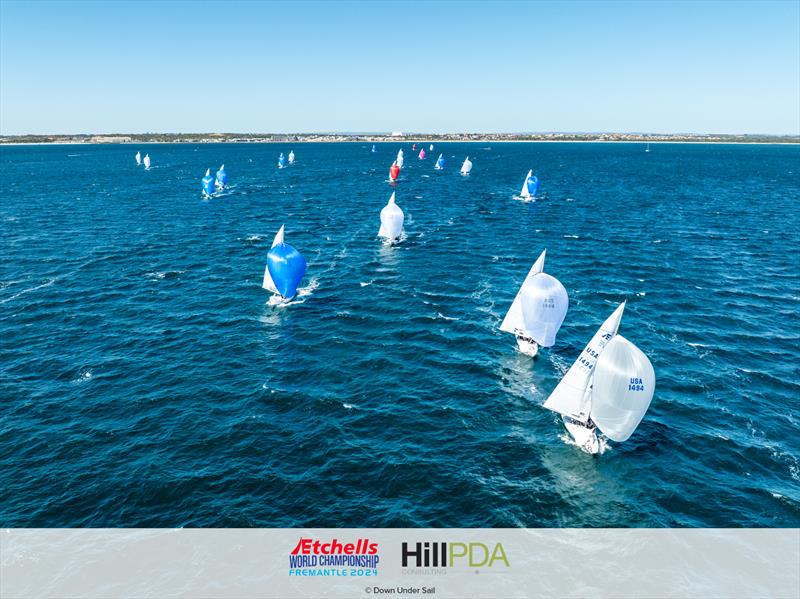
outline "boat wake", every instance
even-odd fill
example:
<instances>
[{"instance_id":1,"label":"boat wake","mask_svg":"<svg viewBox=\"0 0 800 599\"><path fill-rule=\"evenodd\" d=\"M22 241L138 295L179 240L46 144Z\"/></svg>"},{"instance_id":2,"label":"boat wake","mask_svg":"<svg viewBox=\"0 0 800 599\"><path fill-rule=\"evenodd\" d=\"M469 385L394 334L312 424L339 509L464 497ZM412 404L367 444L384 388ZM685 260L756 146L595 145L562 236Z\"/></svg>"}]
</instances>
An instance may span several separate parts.
<instances>
[{"instance_id":1,"label":"boat wake","mask_svg":"<svg viewBox=\"0 0 800 599\"><path fill-rule=\"evenodd\" d=\"M569 433L565 432L558 437L567 445L571 445L579 448L584 453L588 455L593 455L583 449L583 447L577 443L573 437ZM608 443L607 439L601 435L598 435L599 449L596 455L601 455L607 451L605 450L611 450L611 446Z\"/></svg>"}]
</instances>

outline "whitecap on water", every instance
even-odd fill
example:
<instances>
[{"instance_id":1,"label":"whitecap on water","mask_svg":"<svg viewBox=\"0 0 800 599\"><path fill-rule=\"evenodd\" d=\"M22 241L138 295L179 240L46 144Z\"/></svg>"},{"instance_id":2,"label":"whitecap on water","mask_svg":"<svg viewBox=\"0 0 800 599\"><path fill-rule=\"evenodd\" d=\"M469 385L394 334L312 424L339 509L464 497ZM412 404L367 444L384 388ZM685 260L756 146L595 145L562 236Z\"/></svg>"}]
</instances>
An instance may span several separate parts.
<instances>
[{"instance_id":1,"label":"whitecap on water","mask_svg":"<svg viewBox=\"0 0 800 599\"><path fill-rule=\"evenodd\" d=\"M346 409L353 409L357 407L354 404L344 403L341 405Z\"/></svg>"}]
</instances>

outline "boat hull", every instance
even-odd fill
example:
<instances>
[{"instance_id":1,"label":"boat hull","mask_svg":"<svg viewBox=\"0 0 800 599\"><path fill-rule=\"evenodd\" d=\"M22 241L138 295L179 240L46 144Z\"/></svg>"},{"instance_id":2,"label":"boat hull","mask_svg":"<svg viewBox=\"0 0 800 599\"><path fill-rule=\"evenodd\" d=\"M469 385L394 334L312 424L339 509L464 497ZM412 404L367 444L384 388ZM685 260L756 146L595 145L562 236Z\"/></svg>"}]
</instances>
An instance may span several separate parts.
<instances>
[{"instance_id":1,"label":"boat hull","mask_svg":"<svg viewBox=\"0 0 800 599\"><path fill-rule=\"evenodd\" d=\"M533 357L537 357L539 347L537 343L523 338L517 337L517 345L520 352L528 356Z\"/></svg>"},{"instance_id":2,"label":"boat hull","mask_svg":"<svg viewBox=\"0 0 800 599\"><path fill-rule=\"evenodd\" d=\"M600 443L596 431L596 427L592 426L588 426L569 417L564 416L562 417L565 428L572 437L577 445L585 452L593 455L599 453L600 449Z\"/></svg>"}]
</instances>

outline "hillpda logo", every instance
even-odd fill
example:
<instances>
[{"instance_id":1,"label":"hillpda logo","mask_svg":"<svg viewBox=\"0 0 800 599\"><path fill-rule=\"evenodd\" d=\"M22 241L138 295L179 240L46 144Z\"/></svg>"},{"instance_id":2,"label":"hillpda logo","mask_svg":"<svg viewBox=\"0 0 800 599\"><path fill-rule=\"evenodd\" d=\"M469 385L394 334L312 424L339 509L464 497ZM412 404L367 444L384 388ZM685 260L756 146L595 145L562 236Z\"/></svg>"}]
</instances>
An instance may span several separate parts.
<instances>
[{"instance_id":1,"label":"hillpda logo","mask_svg":"<svg viewBox=\"0 0 800 599\"><path fill-rule=\"evenodd\" d=\"M301 538L289 555L289 576L332 577L356 577L377 576L380 558L378 554L378 544L366 538L360 538L353 542L342 543L335 538L326 541L310 538Z\"/></svg>"},{"instance_id":2,"label":"hillpda logo","mask_svg":"<svg viewBox=\"0 0 800 599\"><path fill-rule=\"evenodd\" d=\"M488 568L499 567L510 568L510 563L502 543L462 542L449 542L417 542L413 543L403 542L401 550L402 568L455 568L464 567L473 568L484 567Z\"/></svg>"}]
</instances>

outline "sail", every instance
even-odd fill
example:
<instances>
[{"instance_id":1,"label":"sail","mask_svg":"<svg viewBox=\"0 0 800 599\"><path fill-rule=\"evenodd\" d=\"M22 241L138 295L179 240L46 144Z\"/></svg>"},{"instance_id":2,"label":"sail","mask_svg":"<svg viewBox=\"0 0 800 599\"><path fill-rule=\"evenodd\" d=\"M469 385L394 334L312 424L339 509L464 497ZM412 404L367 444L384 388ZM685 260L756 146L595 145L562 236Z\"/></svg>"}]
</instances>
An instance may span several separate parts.
<instances>
[{"instance_id":1,"label":"sail","mask_svg":"<svg viewBox=\"0 0 800 599\"><path fill-rule=\"evenodd\" d=\"M404 159L403 155L403 151L401 148L398 152L398 153L396 161L396 165L401 168L403 167Z\"/></svg>"},{"instance_id":2,"label":"sail","mask_svg":"<svg viewBox=\"0 0 800 599\"><path fill-rule=\"evenodd\" d=\"M305 258L292 246L284 242L278 244L271 248L267 255L267 269L278 294L287 299L293 298L306 271L307 265Z\"/></svg>"},{"instance_id":3,"label":"sail","mask_svg":"<svg viewBox=\"0 0 800 599\"><path fill-rule=\"evenodd\" d=\"M293 151L294 150L291 150L288 156L288 161L291 165L293 163L295 159L295 155Z\"/></svg>"},{"instance_id":4,"label":"sail","mask_svg":"<svg viewBox=\"0 0 800 599\"><path fill-rule=\"evenodd\" d=\"M207 196L211 196L214 192L215 178L211 174L209 168L201 181L203 191Z\"/></svg>"},{"instance_id":5,"label":"sail","mask_svg":"<svg viewBox=\"0 0 800 599\"><path fill-rule=\"evenodd\" d=\"M597 361L592 384L591 405L591 417L601 431L611 440L621 442L627 440L635 430L643 418L651 402L655 387L655 376L653 366L645 354L632 343L623 337L618 335L609 341Z\"/></svg>"},{"instance_id":6,"label":"sail","mask_svg":"<svg viewBox=\"0 0 800 599\"><path fill-rule=\"evenodd\" d=\"M283 168L285 165L286 159L283 153L280 153L278 161L278 164L279 168Z\"/></svg>"},{"instance_id":7,"label":"sail","mask_svg":"<svg viewBox=\"0 0 800 599\"><path fill-rule=\"evenodd\" d=\"M469 174L472 169L472 163L469 159L469 157L467 157L464 162L461 169L461 173L464 174Z\"/></svg>"},{"instance_id":8,"label":"sail","mask_svg":"<svg viewBox=\"0 0 800 599\"><path fill-rule=\"evenodd\" d=\"M216 173L216 186L222 188L227 184L227 174L223 164L220 168Z\"/></svg>"},{"instance_id":9,"label":"sail","mask_svg":"<svg viewBox=\"0 0 800 599\"><path fill-rule=\"evenodd\" d=\"M524 326L527 336L532 337L541 347L549 347L555 344L556 336L563 322L569 306L568 294L563 285L554 277L545 273L539 273L526 282L522 290L521 301Z\"/></svg>"},{"instance_id":10,"label":"sail","mask_svg":"<svg viewBox=\"0 0 800 599\"><path fill-rule=\"evenodd\" d=\"M522 292L527 282L535 275L543 272L546 250L544 250L537 259L528 273L504 319L501 324L500 329L502 331L514 334L525 331L525 325L522 312L521 297Z\"/></svg>"},{"instance_id":11,"label":"sail","mask_svg":"<svg viewBox=\"0 0 800 599\"><path fill-rule=\"evenodd\" d=\"M539 188L539 179L534 175L532 175L527 178L526 182L527 190L529 197L535 198Z\"/></svg>"},{"instance_id":12,"label":"sail","mask_svg":"<svg viewBox=\"0 0 800 599\"><path fill-rule=\"evenodd\" d=\"M531 196L528 189L528 182L532 175L532 170L529 170L528 174L527 174L523 183L522 188L520 192L520 196L527 198Z\"/></svg>"},{"instance_id":13,"label":"sail","mask_svg":"<svg viewBox=\"0 0 800 599\"><path fill-rule=\"evenodd\" d=\"M274 293L278 293L269 271L269 267L268 264L265 268L264 278L262 283L262 287ZM284 242L284 225L282 225L272 242L271 249Z\"/></svg>"},{"instance_id":14,"label":"sail","mask_svg":"<svg viewBox=\"0 0 800 599\"><path fill-rule=\"evenodd\" d=\"M398 178L400 172L400 168L396 161L395 161L390 168L390 179L394 181Z\"/></svg>"},{"instance_id":15,"label":"sail","mask_svg":"<svg viewBox=\"0 0 800 599\"><path fill-rule=\"evenodd\" d=\"M151 160L149 156L149 154L146 154L143 160L144 165L146 169L149 169L151 164Z\"/></svg>"},{"instance_id":16,"label":"sail","mask_svg":"<svg viewBox=\"0 0 800 599\"><path fill-rule=\"evenodd\" d=\"M393 192L386 206L381 211L380 216L381 226L377 235L392 240L399 238L403 232L404 215L403 211L395 204L395 193Z\"/></svg>"},{"instance_id":17,"label":"sail","mask_svg":"<svg viewBox=\"0 0 800 599\"><path fill-rule=\"evenodd\" d=\"M585 423L589 419L590 407L590 389L595 366L598 358L606 344L616 335L625 305L623 301L600 327L578 358L553 391L545 402L544 407Z\"/></svg>"},{"instance_id":18,"label":"sail","mask_svg":"<svg viewBox=\"0 0 800 599\"><path fill-rule=\"evenodd\" d=\"M419 153L419 156L418 156L420 160L424 160L426 158L426 154L424 148L422 148Z\"/></svg>"},{"instance_id":19,"label":"sail","mask_svg":"<svg viewBox=\"0 0 800 599\"><path fill-rule=\"evenodd\" d=\"M141 165L142 161L141 155L139 151L136 152L135 158L137 166L140 165Z\"/></svg>"},{"instance_id":20,"label":"sail","mask_svg":"<svg viewBox=\"0 0 800 599\"><path fill-rule=\"evenodd\" d=\"M376 153L376 147L373 143L371 151L372 153Z\"/></svg>"},{"instance_id":21,"label":"sail","mask_svg":"<svg viewBox=\"0 0 800 599\"><path fill-rule=\"evenodd\" d=\"M432 144L430 144L429 149L430 152L433 152L434 149L434 145Z\"/></svg>"}]
</instances>

